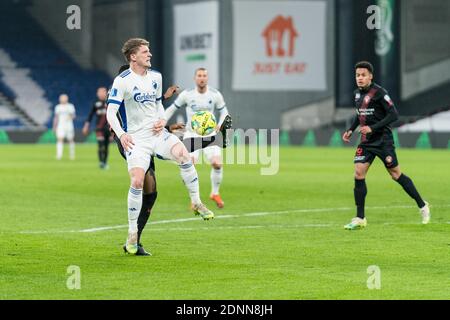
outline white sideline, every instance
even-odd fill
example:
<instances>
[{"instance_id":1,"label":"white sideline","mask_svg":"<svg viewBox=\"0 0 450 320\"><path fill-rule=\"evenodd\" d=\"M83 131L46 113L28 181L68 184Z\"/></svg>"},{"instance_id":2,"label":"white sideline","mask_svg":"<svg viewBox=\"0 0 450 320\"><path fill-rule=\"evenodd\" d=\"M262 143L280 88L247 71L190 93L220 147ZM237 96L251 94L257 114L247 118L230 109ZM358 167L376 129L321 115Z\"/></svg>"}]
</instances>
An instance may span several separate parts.
<instances>
[{"instance_id":1,"label":"white sideline","mask_svg":"<svg viewBox=\"0 0 450 320\"><path fill-rule=\"evenodd\" d=\"M296 213L309 213L335 211L349 211L355 209L352 207L342 207L338 208L319 208L290 210L266 212L256 212L243 214L229 215L219 215L214 218L216 219L224 219L261 216L270 215L276 215ZM89 233L110 230L128 228L128 225L117 225L115 226L108 226L76 230L63 230L51 231L47 230L39 231L21 231L20 234L36 234L59 233ZM211 229L240 229L261 228L265 226L230 226L216 227L211 228L207 227L183 228L171 228L174 230L195 230L202 229L206 230ZM202 218L197 217L193 218L172 219L155 221L147 223L150 225L177 223L193 221L198 221ZM418 208L415 206L406 206L380 206L366 207L366 209L373 210L398 209ZM332 224L306 224L302 225L297 225L294 227L329 227L334 225ZM446 207L450 207L450 203L449 205L431 206L433 208ZM169 230L161 228L160 229L152 228L152 230ZM395 223L384 223L388 225ZM450 221L446 223L450 225Z\"/></svg>"}]
</instances>

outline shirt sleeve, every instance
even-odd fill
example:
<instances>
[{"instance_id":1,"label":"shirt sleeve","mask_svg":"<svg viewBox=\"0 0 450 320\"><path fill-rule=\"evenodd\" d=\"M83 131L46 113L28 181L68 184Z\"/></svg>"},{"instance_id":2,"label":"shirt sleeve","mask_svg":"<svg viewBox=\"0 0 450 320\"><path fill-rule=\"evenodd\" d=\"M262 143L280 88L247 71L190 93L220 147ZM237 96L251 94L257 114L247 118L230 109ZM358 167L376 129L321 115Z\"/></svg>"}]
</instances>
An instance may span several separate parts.
<instances>
[{"instance_id":1,"label":"shirt sleeve","mask_svg":"<svg viewBox=\"0 0 450 320\"><path fill-rule=\"evenodd\" d=\"M125 86L122 78L120 77L116 77L111 88L107 103L108 105L113 104L115 104L119 106L121 105L124 99L125 90Z\"/></svg>"},{"instance_id":2,"label":"shirt sleeve","mask_svg":"<svg viewBox=\"0 0 450 320\"><path fill-rule=\"evenodd\" d=\"M219 111L225 107L226 105L223 97L221 93L219 92L217 92L216 99L216 109Z\"/></svg>"},{"instance_id":3,"label":"shirt sleeve","mask_svg":"<svg viewBox=\"0 0 450 320\"><path fill-rule=\"evenodd\" d=\"M119 139L126 132L122 128L118 119L116 115L118 111L120 106L124 100L125 88L122 78L116 77L113 84L108 98L107 105L107 120L111 127L111 128Z\"/></svg>"},{"instance_id":4,"label":"shirt sleeve","mask_svg":"<svg viewBox=\"0 0 450 320\"><path fill-rule=\"evenodd\" d=\"M358 115L355 115L354 117L351 125L350 128L347 129L347 131L351 131L353 132L357 128L360 123L359 124L359 119Z\"/></svg>"},{"instance_id":5,"label":"shirt sleeve","mask_svg":"<svg viewBox=\"0 0 450 320\"><path fill-rule=\"evenodd\" d=\"M175 101L175 102L170 105L165 111L165 119L168 121L179 108L185 104L184 102L185 98L184 99L185 93L185 91L182 91Z\"/></svg>"},{"instance_id":6,"label":"shirt sleeve","mask_svg":"<svg viewBox=\"0 0 450 320\"><path fill-rule=\"evenodd\" d=\"M389 125L397 120L398 120L398 113L392 100L389 96L387 92L384 90L380 90L380 93L377 100L386 112L386 116L383 119L371 126L370 126L373 131L375 131Z\"/></svg>"},{"instance_id":7,"label":"shirt sleeve","mask_svg":"<svg viewBox=\"0 0 450 320\"><path fill-rule=\"evenodd\" d=\"M157 95L156 93L157 97L157 102L162 102L163 97L162 88L162 75L160 74L158 74L158 82Z\"/></svg>"},{"instance_id":8,"label":"shirt sleeve","mask_svg":"<svg viewBox=\"0 0 450 320\"><path fill-rule=\"evenodd\" d=\"M92 106L91 110L85 122L88 123L90 123L91 122L96 110L96 104L95 102Z\"/></svg>"},{"instance_id":9,"label":"shirt sleeve","mask_svg":"<svg viewBox=\"0 0 450 320\"><path fill-rule=\"evenodd\" d=\"M182 91L175 100L173 104L177 109L184 106L186 103L186 91Z\"/></svg>"},{"instance_id":10,"label":"shirt sleeve","mask_svg":"<svg viewBox=\"0 0 450 320\"><path fill-rule=\"evenodd\" d=\"M220 92L217 91L216 97L216 101L215 105L216 109L220 112L220 116L218 122L217 120L217 124L221 124L227 115L229 114L223 96Z\"/></svg>"}]
</instances>

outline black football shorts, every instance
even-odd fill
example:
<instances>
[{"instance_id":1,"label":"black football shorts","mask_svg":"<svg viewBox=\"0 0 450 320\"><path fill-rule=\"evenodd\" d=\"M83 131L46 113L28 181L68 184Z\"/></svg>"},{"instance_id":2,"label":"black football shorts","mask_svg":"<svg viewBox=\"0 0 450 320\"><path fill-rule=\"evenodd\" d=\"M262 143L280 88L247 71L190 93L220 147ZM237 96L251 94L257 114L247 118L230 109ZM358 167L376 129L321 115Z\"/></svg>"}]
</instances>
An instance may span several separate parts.
<instances>
[{"instance_id":1,"label":"black football shorts","mask_svg":"<svg viewBox=\"0 0 450 320\"><path fill-rule=\"evenodd\" d=\"M367 146L363 145L359 145L356 150L354 159L354 163L372 163L375 157L379 157L383 162L387 169L394 168L399 165L394 145L388 145L377 147Z\"/></svg>"}]
</instances>

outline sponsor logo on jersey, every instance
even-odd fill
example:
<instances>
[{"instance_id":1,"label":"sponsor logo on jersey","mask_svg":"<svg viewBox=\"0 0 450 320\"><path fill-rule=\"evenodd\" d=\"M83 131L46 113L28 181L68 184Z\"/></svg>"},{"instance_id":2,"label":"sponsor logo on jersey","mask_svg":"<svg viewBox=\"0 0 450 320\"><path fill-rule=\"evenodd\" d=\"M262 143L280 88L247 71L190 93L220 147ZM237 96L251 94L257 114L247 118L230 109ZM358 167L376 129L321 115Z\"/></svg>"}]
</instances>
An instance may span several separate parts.
<instances>
[{"instance_id":1,"label":"sponsor logo on jersey","mask_svg":"<svg viewBox=\"0 0 450 320\"><path fill-rule=\"evenodd\" d=\"M369 115L373 115L375 111L375 108L369 108L365 109L361 108L357 110L357 114L360 115L365 116Z\"/></svg>"},{"instance_id":2,"label":"sponsor logo on jersey","mask_svg":"<svg viewBox=\"0 0 450 320\"><path fill-rule=\"evenodd\" d=\"M364 103L368 105L371 99L372 98L368 95L366 95L364 99Z\"/></svg>"},{"instance_id":3,"label":"sponsor logo on jersey","mask_svg":"<svg viewBox=\"0 0 450 320\"><path fill-rule=\"evenodd\" d=\"M139 102L137 103L155 102L156 102L156 96L157 95L148 93L144 93L136 92L133 97L134 101Z\"/></svg>"}]
</instances>

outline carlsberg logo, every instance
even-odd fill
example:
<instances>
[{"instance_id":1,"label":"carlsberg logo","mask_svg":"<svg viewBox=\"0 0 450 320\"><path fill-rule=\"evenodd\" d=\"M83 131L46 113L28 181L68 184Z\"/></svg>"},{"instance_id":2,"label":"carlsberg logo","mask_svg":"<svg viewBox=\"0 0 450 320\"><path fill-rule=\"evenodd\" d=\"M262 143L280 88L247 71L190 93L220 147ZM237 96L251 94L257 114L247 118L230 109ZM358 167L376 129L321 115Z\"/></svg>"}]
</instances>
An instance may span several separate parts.
<instances>
[{"instance_id":1,"label":"carlsberg logo","mask_svg":"<svg viewBox=\"0 0 450 320\"><path fill-rule=\"evenodd\" d=\"M136 93L133 98L135 99L133 100L139 103L152 102L156 102L156 96L155 94L143 93Z\"/></svg>"}]
</instances>

